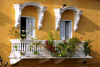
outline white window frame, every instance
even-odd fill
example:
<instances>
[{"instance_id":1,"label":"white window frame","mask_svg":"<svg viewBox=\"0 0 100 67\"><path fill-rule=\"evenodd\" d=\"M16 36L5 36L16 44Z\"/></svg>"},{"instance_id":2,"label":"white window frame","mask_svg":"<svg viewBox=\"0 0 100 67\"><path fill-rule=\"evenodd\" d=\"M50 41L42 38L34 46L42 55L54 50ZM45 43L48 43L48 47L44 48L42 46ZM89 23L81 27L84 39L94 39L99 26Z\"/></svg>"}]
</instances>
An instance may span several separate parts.
<instances>
[{"instance_id":1,"label":"white window frame","mask_svg":"<svg viewBox=\"0 0 100 67\"><path fill-rule=\"evenodd\" d=\"M35 22L35 17L25 16L20 16L22 17L34 19L34 24ZM25 38L29 40L31 38L27 38L27 37ZM35 35L34 33L33 38L35 38ZM19 31L21 30L20 28ZM20 22L21 22L21 21L20 20ZM21 26L20 25L20 27L21 27ZM34 32L35 33L35 30ZM20 33L21 35L21 32Z\"/></svg>"},{"instance_id":2,"label":"white window frame","mask_svg":"<svg viewBox=\"0 0 100 67\"><path fill-rule=\"evenodd\" d=\"M69 11L73 12L74 16L74 31L75 33L77 29L78 31L78 26L80 18L81 15L83 11L82 11L75 7L71 6L68 6L64 8L60 7L62 8L58 8L54 9L55 15L55 30L57 31L59 29L59 25L61 18L62 13L67 10L71 10Z\"/></svg>"},{"instance_id":3,"label":"white window frame","mask_svg":"<svg viewBox=\"0 0 100 67\"><path fill-rule=\"evenodd\" d=\"M38 3L34 2L26 2L28 3L15 4L13 4L15 11L15 28L17 29L20 24L19 23L22 12L22 9L23 11L24 7L29 6L31 6L37 9L38 13L38 29L39 31L42 27L42 23L44 15L45 10L46 12L47 7L45 7L42 5Z\"/></svg>"},{"instance_id":4,"label":"white window frame","mask_svg":"<svg viewBox=\"0 0 100 67\"><path fill-rule=\"evenodd\" d=\"M71 24L71 30L69 27L69 32L71 32L71 34L68 35L70 35L69 38L69 39L72 38L72 32L73 34L72 27L72 20L69 20L61 19L60 23L61 22L69 21ZM69 24L69 26L70 26L70 25Z\"/></svg>"}]
</instances>

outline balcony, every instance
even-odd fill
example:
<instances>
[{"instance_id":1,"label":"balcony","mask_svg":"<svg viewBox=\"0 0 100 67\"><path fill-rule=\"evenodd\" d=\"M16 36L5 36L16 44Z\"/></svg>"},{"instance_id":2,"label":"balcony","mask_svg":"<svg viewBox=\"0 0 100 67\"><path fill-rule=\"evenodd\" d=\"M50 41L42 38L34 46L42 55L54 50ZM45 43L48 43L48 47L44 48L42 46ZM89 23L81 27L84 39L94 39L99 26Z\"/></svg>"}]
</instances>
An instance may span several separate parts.
<instances>
[{"instance_id":1,"label":"balcony","mask_svg":"<svg viewBox=\"0 0 100 67\"><path fill-rule=\"evenodd\" d=\"M38 59L38 63L40 64L50 60L51 59L55 59L54 63L57 64L61 62L66 59L77 59L77 62L80 63L87 60L88 59L93 57L89 56L85 56L85 54L83 50L85 48L81 45L83 45L83 42L78 45L78 49L75 49L75 55L74 53L73 57L52 57L51 52L47 49L45 47L45 41L47 40L24 40L13 39L9 40L11 41L11 52L9 57L10 59L10 65L16 64L18 62L23 59ZM62 43L62 41L60 40L56 40L54 41L55 49L56 50L58 49L56 48L58 45L58 43ZM37 43L35 42L40 42L41 44L37 46L37 49L35 44L33 45L32 46L30 50L30 47L32 43ZM25 52L25 55L22 55L21 56L20 51L23 52ZM38 54L34 54L34 50L35 52L36 50L40 53ZM15 49L14 46L17 46Z\"/></svg>"}]
</instances>

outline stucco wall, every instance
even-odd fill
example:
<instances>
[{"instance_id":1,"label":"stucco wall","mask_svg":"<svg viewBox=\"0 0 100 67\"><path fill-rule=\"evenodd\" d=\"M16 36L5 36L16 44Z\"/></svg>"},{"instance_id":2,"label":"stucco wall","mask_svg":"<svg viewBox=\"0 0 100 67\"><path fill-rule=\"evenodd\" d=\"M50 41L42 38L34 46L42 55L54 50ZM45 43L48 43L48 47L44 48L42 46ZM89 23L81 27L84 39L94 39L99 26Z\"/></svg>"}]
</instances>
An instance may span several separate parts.
<instances>
[{"instance_id":1,"label":"stucco wall","mask_svg":"<svg viewBox=\"0 0 100 67\"><path fill-rule=\"evenodd\" d=\"M100 63L100 43L99 45L100 37L100 9L99 5L100 7L100 1L98 0L8 0L10 1L6 0L0 0L0 56L1 56L3 60L3 65L6 62L10 63L9 62L9 58L8 57L10 54L11 50L10 37L8 36L9 30L13 25L14 27L15 21L15 12L13 4L21 3L32 2L36 2L44 6L48 7L45 12L44 14L43 23L42 21L43 27L39 30L36 29L36 33L35 34L39 36L44 37L48 32L49 34L49 31L55 32L55 14L53 9L55 8L59 8L64 4L66 4L68 6L73 6L83 11L82 15L81 16L80 21L78 25L78 29L75 33L73 30L73 36L82 37L82 39L83 41L87 39L95 40L90 44L92 45L92 49L91 54L93 58L88 60L87 61L88 64L91 63ZM37 24L38 20L38 14L36 9L32 7L28 6L24 8L22 12L22 16L30 16L35 17L36 22L35 20L36 26L38 23ZM72 20L73 26L74 24L74 16L72 12L70 11L65 11L62 15L62 19ZM44 64L44 66L48 66L48 63L51 63L51 66L58 66L53 64L52 65L51 61L46 64ZM41 66L42 65L37 65L37 61L32 61L31 59L31 62L36 63L36 66L35 67ZM69 60L64 61L60 66L63 66L61 65L65 66L66 67L67 65L66 65L67 63L64 65L63 64L65 62ZM74 64L76 67L81 65L75 62ZM24 62L28 62L27 61L23 61L23 62L19 62L23 65L23 63ZM74 62L74 60L70 60L70 62ZM89 67L91 67L91 65L87 65ZM9 66L9 63L8 65L8 67L10 67L12 66ZM59 33L59 29L57 32ZM68 65L70 67L73 67L69 65ZM95 66L97 67L97 66L99 67L99 65Z\"/></svg>"}]
</instances>

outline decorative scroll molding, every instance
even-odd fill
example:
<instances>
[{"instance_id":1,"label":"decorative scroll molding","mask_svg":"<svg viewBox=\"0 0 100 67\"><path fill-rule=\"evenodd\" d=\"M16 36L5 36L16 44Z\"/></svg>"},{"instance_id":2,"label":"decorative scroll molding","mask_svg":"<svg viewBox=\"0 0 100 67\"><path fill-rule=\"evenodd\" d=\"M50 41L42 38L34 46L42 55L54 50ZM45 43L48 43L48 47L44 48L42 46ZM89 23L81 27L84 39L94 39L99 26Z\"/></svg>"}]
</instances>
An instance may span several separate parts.
<instances>
[{"instance_id":1,"label":"decorative scroll molding","mask_svg":"<svg viewBox=\"0 0 100 67\"><path fill-rule=\"evenodd\" d=\"M74 14L74 30L75 32L78 28L78 24L80 19L80 15L81 15L83 11L81 11L75 7L70 7L72 6L68 7L67 7L63 9L64 8L54 9L55 15L55 26L56 24L55 28L56 32L59 28L60 21L61 19L61 15L64 11L69 10L73 12Z\"/></svg>"},{"instance_id":2,"label":"decorative scroll molding","mask_svg":"<svg viewBox=\"0 0 100 67\"><path fill-rule=\"evenodd\" d=\"M16 29L19 25L19 23L22 11L24 8L24 7L28 6L32 6L37 9L38 13L38 28L39 30L42 26L42 22L44 15L44 13L47 8L48 7L45 7L38 3L34 2L27 2L29 3L16 4L12 4L14 5L15 13L15 27Z\"/></svg>"}]
</instances>

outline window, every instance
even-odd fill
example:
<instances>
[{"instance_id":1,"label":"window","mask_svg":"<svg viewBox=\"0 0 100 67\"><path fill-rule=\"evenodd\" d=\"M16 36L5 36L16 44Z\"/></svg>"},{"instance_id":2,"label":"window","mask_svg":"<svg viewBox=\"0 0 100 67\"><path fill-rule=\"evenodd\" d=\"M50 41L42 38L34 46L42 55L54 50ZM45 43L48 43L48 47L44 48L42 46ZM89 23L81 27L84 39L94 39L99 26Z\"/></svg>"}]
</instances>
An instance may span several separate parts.
<instances>
[{"instance_id":1,"label":"window","mask_svg":"<svg viewBox=\"0 0 100 67\"><path fill-rule=\"evenodd\" d=\"M60 36L61 40L65 40L68 36L68 38L72 38L72 21L70 20L61 20L60 25Z\"/></svg>"},{"instance_id":2,"label":"window","mask_svg":"<svg viewBox=\"0 0 100 67\"><path fill-rule=\"evenodd\" d=\"M35 36L35 28L34 30L35 22L35 18L33 17L23 17L25 16L21 17L20 32L21 36L19 36L23 39L31 39L28 37L29 35L34 38Z\"/></svg>"}]
</instances>

